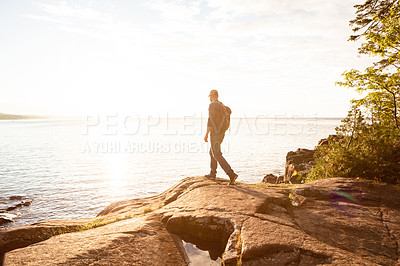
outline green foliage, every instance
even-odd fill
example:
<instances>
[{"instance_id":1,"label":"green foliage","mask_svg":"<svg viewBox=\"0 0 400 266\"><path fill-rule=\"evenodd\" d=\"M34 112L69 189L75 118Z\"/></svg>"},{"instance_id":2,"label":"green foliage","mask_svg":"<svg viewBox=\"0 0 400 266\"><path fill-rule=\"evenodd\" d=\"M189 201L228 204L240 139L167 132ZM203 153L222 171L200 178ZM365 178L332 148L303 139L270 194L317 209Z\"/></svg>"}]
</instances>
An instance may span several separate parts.
<instances>
[{"instance_id":1,"label":"green foliage","mask_svg":"<svg viewBox=\"0 0 400 266\"><path fill-rule=\"evenodd\" d=\"M317 148L316 156L316 166L307 177L307 181L336 176L367 178L392 183L400 183L400 119L399 114L400 96L400 1L386 0L367 0L363 5L356 5L356 18L350 22L356 35L351 36L350 40L364 39L359 50L359 54L367 54L378 57L377 61L363 72L353 69L342 74L344 79L336 84L351 88L363 95L363 98L352 100L351 107L347 117L337 129L338 139L331 139L328 144Z\"/></svg>"},{"instance_id":2,"label":"green foliage","mask_svg":"<svg viewBox=\"0 0 400 266\"><path fill-rule=\"evenodd\" d=\"M399 54L400 33L399 29L400 7L398 0L367 0L364 4L355 6L357 9L355 19L350 21L350 23L353 27L353 31L358 34L350 36L350 40L354 41L362 37L366 40L359 49L359 53L366 54L378 55L382 57L380 61L375 64L375 66L383 68L390 66L397 65L400 63Z\"/></svg>"},{"instance_id":3,"label":"green foliage","mask_svg":"<svg viewBox=\"0 0 400 266\"><path fill-rule=\"evenodd\" d=\"M318 147L315 154L316 160L316 165L307 178L307 182L323 178L328 178L336 176L347 177L358 177L382 181L395 184L400 182L400 132L395 128L376 123L367 124L359 117L359 110L355 116L352 108L351 113L353 121L349 115L338 129L339 138L329 140L328 144Z\"/></svg>"},{"instance_id":4,"label":"green foliage","mask_svg":"<svg viewBox=\"0 0 400 266\"><path fill-rule=\"evenodd\" d=\"M378 57L378 61L364 71L364 73L353 69L344 73L344 81L338 83L339 85L353 88L358 92L363 93L367 93L367 96L352 103L360 106L364 106L374 122L390 121L400 130L400 123L398 107L400 103L400 9L400 1L388 0L367 0L364 4L355 6L357 9L356 14L356 18L349 23L353 26L353 31L360 34L351 36L349 40L356 40L363 36L364 41L359 49L359 53L373 55Z\"/></svg>"},{"instance_id":5,"label":"green foliage","mask_svg":"<svg viewBox=\"0 0 400 266\"><path fill-rule=\"evenodd\" d=\"M400 105L400 72L386 73L383 70L370 67L363 73L357 70L352 70L348 71L343 74L344 80L345 81L337 82L338 85L354 88L358 93L367 93L365 97L357 100L353 100L351 103L357 107L364 107L364 111L372 122L381 123L386 122L395 127L400 128L398 105Z\"/></svg>"}]
</instances>

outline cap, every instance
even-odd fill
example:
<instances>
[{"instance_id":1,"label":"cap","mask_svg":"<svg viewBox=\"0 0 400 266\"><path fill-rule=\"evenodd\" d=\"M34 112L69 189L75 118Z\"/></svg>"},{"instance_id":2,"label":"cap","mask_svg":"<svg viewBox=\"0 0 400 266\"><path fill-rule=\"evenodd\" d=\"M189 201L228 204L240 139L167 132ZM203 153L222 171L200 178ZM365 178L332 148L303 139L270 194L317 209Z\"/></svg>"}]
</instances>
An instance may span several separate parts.
<instances>
[{"instance_id":1,"label":"cap","mask_svg":"<svg viewBox=\"0 0 400 266\"><path fill-rule=\"evenodd\" d=\"M216 90L211 90L209 94L209 96L214 95L212 96L217 96L218 98L218 91Z\"/></svg>"}]
</instances>

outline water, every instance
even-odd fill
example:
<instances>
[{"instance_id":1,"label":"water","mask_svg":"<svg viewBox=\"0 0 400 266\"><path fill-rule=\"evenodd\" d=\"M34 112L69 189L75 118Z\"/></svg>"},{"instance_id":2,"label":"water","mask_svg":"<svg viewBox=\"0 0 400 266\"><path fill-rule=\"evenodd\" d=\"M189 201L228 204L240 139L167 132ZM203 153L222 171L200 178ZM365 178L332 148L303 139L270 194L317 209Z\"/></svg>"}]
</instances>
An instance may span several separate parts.
<instances>
[{"instance_id":1,"label":"water","mask_svg":"<svg viewBox=\"0 0 400 266\"><path fill-rule=\"evenodd\" d=\"M70 219L96 216L105 206L115 201L153 195L162 192L183 178L189 176L203 175L209 172L209 144L204 142L206 119L191 117L172 119L121 117L93 117L86 119L55 119L0 121L0 201L5 202L9 196L20 195L33 200L31 206L19 208L12 213L17 215L15 222L0 226L0 229L24 225L50 219ZM286 152L302 147L312 149L320 139L334 133L334 128L340 123L340 119L248 119L232 119L230 130L227 134L222 147L224 156L239 175L238 181L250 183L261 181L266 173L283 174ZM227 177L219 167L218 177Z\"/></svg>"},{"instance_id":2,"label":"water","mask_svg":"<svg viewBox=\"0 0 400 266\"><path fill-rule=\"evenodd\" d=\"M184 247L189 259L189 265L194 266L198 265L211 266L217 266L221 265L222 260L221 257L217 257L213 256L210 255L210 251L199 249L196 245L189 242L182 241Z\"/></svg>"}]
</instances>

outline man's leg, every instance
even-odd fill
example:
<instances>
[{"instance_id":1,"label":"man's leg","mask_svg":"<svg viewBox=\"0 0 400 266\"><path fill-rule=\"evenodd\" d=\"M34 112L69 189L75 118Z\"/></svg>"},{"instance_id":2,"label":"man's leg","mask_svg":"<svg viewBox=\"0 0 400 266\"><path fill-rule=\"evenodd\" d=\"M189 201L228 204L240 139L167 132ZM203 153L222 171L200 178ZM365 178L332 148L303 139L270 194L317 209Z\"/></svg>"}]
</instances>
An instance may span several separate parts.
<instances>
[{"instance_id":1,"label":"man's leg","mask_svg":"<svg viewBox=\"0 0 400 266\"><path fill-rule=\"evenodd\" d=\"M222 154L221 149L221 142L218 140L211 140L211 147L210 154L212 154L212 157L218 162L221 167L229 177L231 177L235 174L234 173L229 164L225 159Z\"/></svg>"},{"instance_id":2,"label":"man's leg","mask_svg":"<svg viewBox=\"0 0 400 266\"><path fill-rule=\"evenodd\" d=\"M210 176L216 176L217 170L217 161L214 157L212 152L212 148L210 148L210 153L209 151L210 157L210 166L211 170L210 172Z\"/></svg>"}]
</instances>

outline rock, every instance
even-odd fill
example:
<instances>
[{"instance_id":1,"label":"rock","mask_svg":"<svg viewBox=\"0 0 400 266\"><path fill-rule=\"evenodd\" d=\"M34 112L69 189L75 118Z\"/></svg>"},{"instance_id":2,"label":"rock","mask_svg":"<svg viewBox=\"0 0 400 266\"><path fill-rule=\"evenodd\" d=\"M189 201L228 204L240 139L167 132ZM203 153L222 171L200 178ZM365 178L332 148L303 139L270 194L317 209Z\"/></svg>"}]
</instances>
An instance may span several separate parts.
<instances>
[{"instance_id":1,"label":"rock","mask_svg":"<svg viewBox=\"0 0 400 266\"><path fill-rule=\"evenodd\" d=\"M11 211L23 206L22 203L18 203L18 204L11 206L6 209L6 211Z\"/></svg>"},{"instance_id":2,"label":"rock","mask_svg":"<svg viewBox=\"0 0 400 266\"><path fill-rule=\"evenodd\" d=\"M314 150L304 149L300 148L295 151L288 152L286 158L285 173L283 177L283 183L289 183L296 184L303 183L307 176L315 165L314 154L317 148L317 147L326 145L330 142L343 142L343 137L336 135L329 135L328 138L320 140ZM274 183L274 177L268 175L263 178L267 179L266 183Z\"/></svg>"},{"instance_id":3,"label":"rock","mask_svg":"<svg viewBox=\"0 0 400 266\"><path fill-rule=\"evenodd\" d=\"M325 139L322 139L318 142L317 147L319 146L323 146L328 144L329 142L327 138L323 138Z\"/></svg>"},{"instance_id":4,"label":"rock","mask_svg":"<svg viewBox=\"0 0 400 266\"><path fill-rule=\"evenodd\" d=\"M0 225L12 222L14 222L14 220L17 216L13 214L5 213L0 213Z\"/></svg>"},{"instance_id":5,"label":"rock","mask_svg":"<svg viewBox=\"0 0 400 266\"><path fill-rule=\"evenodd\" d=\"M263 179L262 182L265 183L269 183L274 184L283 183L284 181L284 176L279 176L279 177L275 175L271 174L267 174Z\"/></svg>"},{"instance_id":6,"label":"rock","mask_svg":"<svg viewBox=\"0 0 400 266\"><path fill-rule=\"evenodd\" d=\"M25 206L30 206L32 201L32 200L27 198L23 196L10 196L12 197L5 198L1 198L0 201L0 226L5 225L14 221L17 217L18 212L17 212L19 208L21 208Z\"/></svg>"},{"instance_id":7,"label":"rock","mask_svg":"<svg viewBox=\"0 0 400 266\"><path fill-rule=\"evenodd\" d=\"M7 224L5 223L14 222L12 221L14 220L10 219L4 217L0 217L0 225Z\"/></svg>"},{"instance_id":8,"label":"rock","mask_svg":"<svg viewBox=\"0 0 400 266\"><path fill-rule=\"evenodd\" d=\"M315 150L302 149L298 148L295 152L291 151L287 154L286 158L286 162L284 180L285 182L294 183L302 183L310 172L312 168L315 164L313 155L314 157Z\"/></svg>"},{"instance_id":9,"label":"rock","mask_svg":"<svg viewBox=\"0 0 400 266\"><path fill-rule=\"evenodd\" d=\"M24 196L12 196L7 199L4 200L4 199L0 201L0 213L5 212L9 212L21 207L26 206L30 206L32 202L32 199L29 199ZM17 204L16 202L17 200Z\"/></svg>"},{"instance_id":10,"label":"rock","mask_svg":"<svg viewBox=\"0 0 400 266\"><path fill-rule=\"evenodd\" d=\"M395 265L399 263L400 245L400 187L360 179L332 178L289 187L268 186L238 183L233 186L227 186L227 181L220 179L212 181L202 177L192 177L185 179L165 192L153 197L116 202L104 209L97 217L85 220L51 221L0 232L0 250L7 251L4 259L5 265L53 265L57 264L76 265L94 264L99 265L186 265L191 258L182 245L182 239L193 243L201 249L208 250L211 258L222 257L224 265L310 265L325 264L348 265Z\"/></svg>"},{"instance_id":11,"label":"rock","mask_svg":"<svg viewBox=\"0 0 400 266\"><path fill-rule=\"evenodd\" d=\"M149 215L116 222L89 230L82 231L54 236L43 242L22 249L23 254L17 249L6 254L5 259L5 265L89 265L93 264L102 265L185 265L185 262L175 245L172 238L161 222L161 217L154 215Z\"/></svg>"},{"instance_id":12,"label":"rock","mask_svg":"<svg viewBox=\"0 0 400 266\"><path fill-rule=\"evenodd\" d=\"M25 196L11 196L10 195L9 200L16 200L21 201L27 199Z\"/></svg>"},{"instance_id":13,"label":"rock","mask_svg":"<svg viewBox=\"0 0 400 266\"><path fill-rule=\"evenodd\" d=\"M26 200L21 202L23 206L30 206L32 202L32 200Z\"/></svg>"},{"instance_id":14,"label":"rock","mask_svg":"<svg viewBox=\"0 0 400 266\"><path fill-rule=\"evenodd\" d=\"M317 147L326 145L330 142L337 142L342 143L344 141L343 136L337 135L329 135L328 138L326 138L322 139L318 142Z\"/></svg>"}]
</instances>

